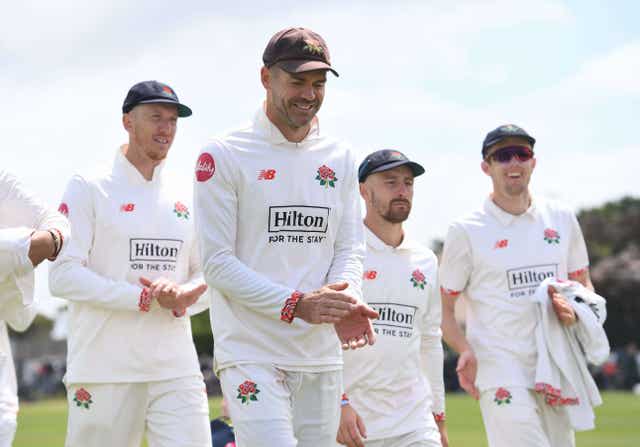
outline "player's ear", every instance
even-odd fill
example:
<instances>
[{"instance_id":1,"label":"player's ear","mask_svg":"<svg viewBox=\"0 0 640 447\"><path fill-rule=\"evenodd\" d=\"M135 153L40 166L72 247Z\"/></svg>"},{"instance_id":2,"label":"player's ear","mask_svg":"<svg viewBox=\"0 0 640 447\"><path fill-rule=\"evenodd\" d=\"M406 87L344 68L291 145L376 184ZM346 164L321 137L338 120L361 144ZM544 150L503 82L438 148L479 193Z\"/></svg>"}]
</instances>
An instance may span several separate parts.
<instances>
[{"instance_id":1,"label":"player's ear","mask_svg":"<svg viewBox=\"0 0 640 447\"><path fill-rule=\"evenodd\" d=\"M261 82L264 88L268 90L270 89L270 82L272 75L270 69L265 66L264 65L261 69L260 74Z\"/></svg>"},{"instance_id":2,"label":"player's ear","mask_svg":"<svg viewBox=\"0 0 640 447\"><path fill-rule=\"evenodd\" d=\"M483 172L487 175L490 175L489 170L489 163L485 160L484 159L481 163L481 168Z\"/></svg>"},{"instance_id":3,"label":"player's ear","mask_svg":"<svg viewBox=\"0 0 640 447\"><path fill-rule=\"evenodd\" d=\"M359 183L359 191L361 196L365 201L366 203L368 195L368 191L365 185L365 183Z\"/></svg>"}]
</instances>

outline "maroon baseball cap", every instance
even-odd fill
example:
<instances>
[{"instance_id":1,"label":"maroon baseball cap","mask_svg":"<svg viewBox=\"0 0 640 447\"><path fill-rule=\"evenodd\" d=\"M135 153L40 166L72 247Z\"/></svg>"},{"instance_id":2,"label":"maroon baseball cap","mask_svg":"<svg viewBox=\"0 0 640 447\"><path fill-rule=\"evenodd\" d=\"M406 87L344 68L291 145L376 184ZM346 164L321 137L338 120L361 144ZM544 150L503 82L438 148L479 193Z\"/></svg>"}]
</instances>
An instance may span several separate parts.
<instances>
[{"instance_id":1,"label":"maroon baseball cap","mask_svg":"<svg viewBox=\"0 0 640 447\"><path fill-rule=\"evenodd\" d=\"M331 67L329 51L323 38L316 33L308 29L299 27L295 27L282 30L276 33L270 40L263 54L263 61L265 66L269 68L275 65L290 73L299 73L308 71L325 69L331 71L335 76L339 76L337 72Z\"/></svg>"}]
</instances>

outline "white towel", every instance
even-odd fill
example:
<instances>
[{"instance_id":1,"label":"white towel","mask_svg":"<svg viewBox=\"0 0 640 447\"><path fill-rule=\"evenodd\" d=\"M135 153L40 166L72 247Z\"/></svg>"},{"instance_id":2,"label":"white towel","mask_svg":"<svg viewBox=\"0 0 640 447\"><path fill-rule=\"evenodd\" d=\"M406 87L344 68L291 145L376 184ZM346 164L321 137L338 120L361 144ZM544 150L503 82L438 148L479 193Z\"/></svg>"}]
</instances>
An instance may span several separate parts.
<instances>
[{"instance_id":1,"label":"white towel","mask_svg":"<svg viewBox=\"0 0 640 447\"><path fill-rule=\"evenodd\" d=\"M536 330L536 339L538 355L536 371L535 390L544 395L547 404L561 411L567 411L572 427L578 431L594 429L594 416L593 407L600 405L602 401L596 385L587 368L587 361L596 364L604 362L609 354L609 344L602 325L606 318L606 300L578 283L571 281L558 281L549 277L538 288L531 300L537 303L539 320ZM558 292L567 298L578 316L578 322L570 327L563 326L555 314L548 293L548 286L553 286Z\"/></svg>"}]
</instances>

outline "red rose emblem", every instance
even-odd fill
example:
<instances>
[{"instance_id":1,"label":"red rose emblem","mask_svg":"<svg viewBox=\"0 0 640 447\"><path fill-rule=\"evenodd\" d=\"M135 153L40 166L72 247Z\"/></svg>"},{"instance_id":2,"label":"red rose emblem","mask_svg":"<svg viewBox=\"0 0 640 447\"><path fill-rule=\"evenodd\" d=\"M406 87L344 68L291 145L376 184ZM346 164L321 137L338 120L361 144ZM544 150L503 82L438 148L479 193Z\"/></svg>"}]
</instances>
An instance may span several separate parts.
<instances>
[{"instance_id":1,"label":"red rose emblem","mask_svg":"<svg viewBox=\"0 0 640 447\"><path fill-rule=\"evenodd\" d=\"M204 182L210 179L214 175L215 171L215 163L214 159L212 155L208 153L202 153L198 158L195 172L196 174L196 178L198 182Z\"/></svg>"},{"instance_id":2,"label":"red rose emblem","mask_svg":"<svg viewBox=\"0 0 640 447\"><path fill-rule=\"evenodd\" d=\"M332 179L336 176L335 175L334 171L325 165L322 165L318 170L318 174L321 178L327 180Z\"/></svg>"},{"instance_id":3,"label":"red rose emblem","mask_svg":"<svg viewBox=\"0 0 640 447\"><path fill-rule=\"evenodd\" d=\"M247 380L239 385L237 390L238 392L237 398L240 399L243 404L247 404L251 401L258 401L257 394L260 392L256 384L251 381Z\"/></svg>"},{"instance_id":4,"label":"red rose emblem","mask_svg":"<svg viewBox=\"0 0 640 447\"><path fill-rule=\"evenodd\" d=\"M550 228L548 228L544 230L544 239L546 242L550 244L555 243L559 243L560 237L559 233L555 230Z\"/></svg>"},{"instance_id":5,"label":"red rose emblem","mask_svg":"<svg viewBox=\"0 0 640 447\"><path fill-rule=\"evenodd\" d=\"M59 206L58 211L66 217L68 217L69 211L68 205L66 203L62 202Z\"/></svg>"},{"instance_id":6,"label":"red rose emblem","mask_svg":"<svg viewBox=\"0 0 640 447\"><path fill-rule=\"evenodd\" d=\"M75 391L74 397L74 401L78 407L83 407L81 408L89 409L91 403L93 403L91 394L84 388L81 388Z\"/></svg>"},{"instance_id":7,"label":"red rose emblem","mask_svg":"<svg viewBox=\"0 0 640 447\"><path fill-rule=\"evenodd\" d=\"M507 390L503 388L500 388L496 391L495 396L496 398L501 399L505 399L510 396L510 394Z\"/></svg>"},{"instance_id":8,"label":"red rose emblem","mask_svg":"<svg viewBox=\"0 0 640 447\"><path fill-rule=\"evenodd\" d=\"M180 218L188 219L190 215L189 211L186 205L179 201L174 204L174 208L173 212Z\"/></svg>"},{"instance_id":9,"label":"red rose emblem","mask_svg":"<svg viewBox=\"0 0 640 447\"><path fill-rule=\"evenodd\" d=\"M417 269L412 272L410 280L415 288L425 289L424 288L424 287L426 283L426 278L424 274L419 270L421 269Z\"/></svg>"},{"instance_id":10,"label":"red rose emblem","mask_svg":"<svg viewBox=\"0 0 640 447\"><path fill-rule=\"evenodd\" d=\"M338 179L336 178L335 173L332 169L325 165L322 165L317 171L317 175L315 179L319 181L320 185L326 188L330 187L335 188L335 183Z\"/></svg>"},{"instance_id":11,"label":"red rose emblem","mask_svg":"<svg viewBox=\"0 0 640 447\"><path fill-rule=\"evenodd\" d=\"M499 405L506 404L510 404L511 402L512 395L511 394L507 389L501 387L496 390L496 392L494 398L494 402L495 402Z\"/></svg>"},{"instance_id":12,"label":"red rose emblem","mask_svg":"<svg viewBox=\"0 0 640 447\"><path fill-rule=\"evenodd\" d=\"M176 202L175 207L176 211L180 212L184 212L187 211L187 207L183 204L180 202Z\"/></svg>"},{"instance_id":13,"label":"red rose emblem","mask_svg":"<svg viewBox=\"0 0 640 447\"><path fill-rule=\"evenodd\" d=\"M366 270L363 275L364 279L371 280L372 280L376 279L377 275L377 271L373 270Z\"/></svg>"},{"instance_id":14,"label":"red rose emblem","mask_svg":"<svg viewBox=\"0 0 640 447\"><path fill-rule=\"evenodd\" d=\"M555 238L558 237L558 233L554 230L548 228L544 230L544 233L545 237L551 238Z\"/></svg>"}]
</instances>

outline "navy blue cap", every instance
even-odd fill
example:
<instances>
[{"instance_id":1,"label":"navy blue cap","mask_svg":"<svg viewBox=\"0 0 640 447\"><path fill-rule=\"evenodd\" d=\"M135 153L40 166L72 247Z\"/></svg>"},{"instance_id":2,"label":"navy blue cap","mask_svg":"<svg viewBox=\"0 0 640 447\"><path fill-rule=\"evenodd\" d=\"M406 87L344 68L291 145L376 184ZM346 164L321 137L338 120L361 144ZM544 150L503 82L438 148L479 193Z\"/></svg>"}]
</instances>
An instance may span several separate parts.
<instances>
[{"instance_id":1,"label":"navy blue cap","mask_svg":"<svg viewBox=\"0 0 640 447\"><path fill-rule=\"evenodd\" d=\"M487 149L497 143L506 138L513 137L517 137L522 138L529 142L532 148L534 147L536 140L531 136L522 128L513 124L505 124L507 125L502 125L491 131L486 136L482 145L482 156L485 157Z\"/></svg>"},{"instance_id":2,"label":"navy blue cap","mask_svg":"<svg viewBox=\"0 0 640 447\"><path fill-rule=\"evenodd\" d=\"M404 154L396 150L388 149L384 149L372 153L367 156L360 165L358 171L358 177L360 183L364 182L369 175L378 172L389 170L400 166L407 165L412 171L415 177L423 174L425 170L421 165L408 159Z\"/></svg>"},{"instance_id":3,"label":"navy blue cap","mask_svg":"<svg viewBox=\"0 0 640 447\"><path fill-rule=\"evenodd\" d=\"M167 85L157 81L153 80L140 82L131 87L124 101L122 108L123 113L128 113L136 106L140 104L161 103L173 104L177 106L178 114L179 117L187 117L192 115L192 110L187 106L180 103L174 90Z\"/></svg>"}]
</instances>

